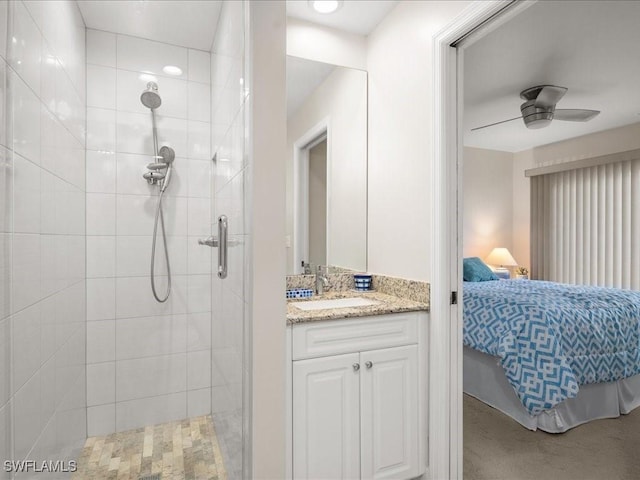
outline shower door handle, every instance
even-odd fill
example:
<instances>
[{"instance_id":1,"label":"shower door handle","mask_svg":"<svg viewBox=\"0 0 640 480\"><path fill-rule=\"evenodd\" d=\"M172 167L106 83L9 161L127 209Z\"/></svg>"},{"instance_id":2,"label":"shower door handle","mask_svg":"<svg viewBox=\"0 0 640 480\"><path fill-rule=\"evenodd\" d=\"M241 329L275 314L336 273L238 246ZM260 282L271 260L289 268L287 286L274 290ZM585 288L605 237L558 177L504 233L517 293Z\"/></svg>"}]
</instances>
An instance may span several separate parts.
<instances>
[{"instance_id":1,"label":"shower door handle","mask_svg":"<svg viewBox=\"0 0 640 480\"><path fill-rule=\"evenodd\" d=\"M211 236L207 238L203 240L204 239L198 239L198 244L200 245L212 247L218 247L218 240L215 236Z\"/></svg>"},{"instance_id":2,"label":"shower door handle","mask_svg":"<svg viewBox=\"0 0 640 480\"><path fill-rule=\"evenodd\" d=\"M226 215L220 215L218 218L218 271L217 273L219 278L223 279L227 277L228 255L228 221Z\"/></svg>"},{"instance_id":3,"label":"shower door handle","mask_svg":"<svg viewBox=\"0 0 640 480\"><path fill-rule=\"evenodd\" d=\"M212 236L205 239L198 239L198 244L213 247L218 247L218 263L217 274L219 278L223 279L227 277L228 253L228 221L226 215L221 215L218 219L218 237Z\"/></svg>"}]
</instances>

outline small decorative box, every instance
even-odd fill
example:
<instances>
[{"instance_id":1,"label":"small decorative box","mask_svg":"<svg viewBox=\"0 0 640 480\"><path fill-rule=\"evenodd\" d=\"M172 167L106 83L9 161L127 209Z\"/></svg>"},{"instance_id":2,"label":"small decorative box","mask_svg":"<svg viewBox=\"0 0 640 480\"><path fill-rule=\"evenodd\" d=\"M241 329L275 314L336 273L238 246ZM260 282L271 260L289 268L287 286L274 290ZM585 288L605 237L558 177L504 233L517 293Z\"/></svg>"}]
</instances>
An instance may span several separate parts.
<instances>
[{"instance_id":1,"label":"small decorative box","mask_svg":"<svg viewBox=\"0 0 640 480\"><path fill-rule=\"evenodd\" d=\"M311 289L292 289L286 291L286 299L301 298L308 298L313 296L313 290Z\"/></svg>"},{"instance_id":2,"label":"small decorative box","mask_svg":"<svg viewBox=\"0 0 640 480\"><path fill-rule=\"evenodd\" d=\"M372 275L368 274L354 274L354 279L355 289L359 291L365 291L371 289L372 281Z\"/></svg>"}]
</instances>

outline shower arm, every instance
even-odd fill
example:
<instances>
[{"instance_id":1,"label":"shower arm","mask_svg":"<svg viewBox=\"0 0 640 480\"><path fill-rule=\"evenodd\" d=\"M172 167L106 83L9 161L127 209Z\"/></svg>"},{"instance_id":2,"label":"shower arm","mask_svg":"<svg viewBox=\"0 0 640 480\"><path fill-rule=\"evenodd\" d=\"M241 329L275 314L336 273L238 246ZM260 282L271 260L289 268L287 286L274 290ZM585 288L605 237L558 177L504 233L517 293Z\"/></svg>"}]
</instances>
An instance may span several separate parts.
<instances>
[{"instance_id":1,"label":"shower arm","mask_svg":"<svg viewBox=\"0 0 640 480\"><path fill-rule=\"evenodd\" d=\"M153 161L154 163L158 161L158 150L157 131L155 113L155 109L151 109L152 123L153 141L154 155L154 159Z\"/></svg>"}]
</instances>

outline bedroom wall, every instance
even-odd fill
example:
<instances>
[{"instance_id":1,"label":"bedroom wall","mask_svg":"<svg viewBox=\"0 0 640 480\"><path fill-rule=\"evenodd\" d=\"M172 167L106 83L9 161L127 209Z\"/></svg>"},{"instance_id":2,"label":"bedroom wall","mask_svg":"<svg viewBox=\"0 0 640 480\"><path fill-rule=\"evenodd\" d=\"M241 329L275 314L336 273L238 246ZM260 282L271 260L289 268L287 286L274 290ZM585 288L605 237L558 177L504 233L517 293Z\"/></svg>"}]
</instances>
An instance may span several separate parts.
<instances>
[{"instance_id":1,"label":"bedroom wall","mask_svg":"<svg viewBox=\"0 0 640 480\"><path fill-rule=\"evenodd\" d=\"M464 257L475 256L485 258L493 248L501 246L509 249L517 261L521 262L520 258L513 252L513 232L512 228L515 206L513 202L514 189L513 160L514 155L510 152L464 147L463 199L464 203L463 216L463 253Z\"/></svg>"},{"instance_id":2,"label":"bedroom wall","mask_svg":"<svg viewBox=\"0 0 640 480\"><path fill-rule=\"evenodd\" d=\"M640 148L640 123L638 123L575 138L515 153L513 167L513 247L512 254L520 263L529 267L530 235L530 195L529 180L524 174L525 170L548 165L562 163Z\"/></svg>"}]
</instances>

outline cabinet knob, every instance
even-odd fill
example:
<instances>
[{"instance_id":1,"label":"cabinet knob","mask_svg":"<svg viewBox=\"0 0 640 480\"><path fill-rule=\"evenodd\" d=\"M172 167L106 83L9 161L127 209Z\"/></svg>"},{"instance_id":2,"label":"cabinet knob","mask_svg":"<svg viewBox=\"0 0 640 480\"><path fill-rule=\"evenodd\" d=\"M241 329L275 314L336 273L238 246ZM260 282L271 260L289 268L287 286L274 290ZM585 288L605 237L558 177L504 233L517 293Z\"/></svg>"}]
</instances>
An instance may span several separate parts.
<instances>
[{"instance_id":1,"label":"cabinet knob","mask_svg":"<svg viewBox=\"0 0 640 480\"><path fill-rule=\"evenodd\" d=\"M353 366L354 371L358 371L360 369L360 365L359 363L355 363L351 366Z\"/></svg>"},{"instance_id":2,"label":"cabinet knob","mask_svg":"<svg viewBox=\"0 0 640 480\"><path fill-rule=\"evenodd\" d=\"M373 364L371 361L367 361L366 363L365 361L365 365L367 369L368 369L372 368Z\"/></svg>"}]
</instances>

